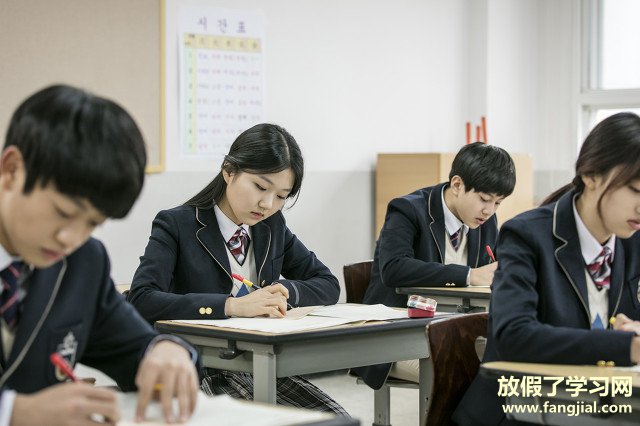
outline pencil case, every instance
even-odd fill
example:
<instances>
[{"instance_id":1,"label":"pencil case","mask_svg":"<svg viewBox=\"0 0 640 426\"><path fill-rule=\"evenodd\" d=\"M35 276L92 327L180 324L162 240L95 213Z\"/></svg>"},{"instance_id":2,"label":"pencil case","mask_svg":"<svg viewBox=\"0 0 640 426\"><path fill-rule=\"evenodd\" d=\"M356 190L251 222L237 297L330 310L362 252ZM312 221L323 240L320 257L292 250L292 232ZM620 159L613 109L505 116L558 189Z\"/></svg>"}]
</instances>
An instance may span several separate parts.
<instances>
[{"instance_id":1,"label":"pencil case","mask_svg":"<svg viewBox=\"0 0 640 426\"><path fill-rule=\"evenodd\" d=\"M407 303L408 311L408 316L411 318L430 318L434 316L436 311L437 303L434 299L424 297L416 295L411 295Z\"/></svg>"}]
</instances>

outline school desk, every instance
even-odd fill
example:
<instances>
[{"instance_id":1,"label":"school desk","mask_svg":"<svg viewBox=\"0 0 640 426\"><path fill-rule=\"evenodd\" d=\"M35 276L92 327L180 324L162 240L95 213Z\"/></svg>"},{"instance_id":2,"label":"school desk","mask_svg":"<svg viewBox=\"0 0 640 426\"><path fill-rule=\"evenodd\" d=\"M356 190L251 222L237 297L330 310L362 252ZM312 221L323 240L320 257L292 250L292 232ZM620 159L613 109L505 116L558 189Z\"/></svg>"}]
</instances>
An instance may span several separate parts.
<instances>
[{"instance_id":1,"label":"school desk","mask_svg":"<svg viewBox=\"0 0 640 426\"><path fill-rule=\"evenodd\" d=\"M419 395L420 424L425 424L429 381L432 366L428 361L429 354L425 329L431 318L406 319L358 323L301 332L276 334L183 323L176 321L158 321L155 325L160 332L176 334L198 347L201 352L204 366L226 370L250 372L254 373L254 401L276 403L276 378L337 370L359 366L414 359L419 359L419 379L426 386L420 386Z\"/></svg>"},{"instance_id":2,"label":"school desk","mask_svg":"<svg viewBox=\"0 0 640 426\"><path fill-rule=\"evenodd\" d=\"M438 303L437 309L442 312L446 312L450 311L467 313L488 311L491 292L490 287L470 286L466 287L396 287L396 293L401 294L411 295L415 294L435 299Z\"/></svg>"},{"instance_id":3,"label":"school desk","mask_svg":"<svg viewBox=\"0 0 640 426\"><path fill-rule=\"evenodd\" d=\"M513 414L514 419L538 424L555 425L579 425L583 426L610 425L630 426L640 424L640 370L636 368L627 368L546 364L507 362L490 362L480 365L480 375L492 379L499 380L510 389L509 394L516 390L518 394L505 397L505 404L530 407L538 413L521 413ZM615 406L618 411L622 405L630 407L630 413L603 413L595 414L587 412L595 407L600 410L605 403L608 407ZM612 388L614 379L630 385L631 396L625 396L624 393L612 396ZM539 395L533 395L531 391L525 391L517 388L527 382L531 383L535 380L540 382ZM570 405L577 415L569 415ZM623 392L623 388L618 388L619 392Z\"/></svg>"}]
</instances>

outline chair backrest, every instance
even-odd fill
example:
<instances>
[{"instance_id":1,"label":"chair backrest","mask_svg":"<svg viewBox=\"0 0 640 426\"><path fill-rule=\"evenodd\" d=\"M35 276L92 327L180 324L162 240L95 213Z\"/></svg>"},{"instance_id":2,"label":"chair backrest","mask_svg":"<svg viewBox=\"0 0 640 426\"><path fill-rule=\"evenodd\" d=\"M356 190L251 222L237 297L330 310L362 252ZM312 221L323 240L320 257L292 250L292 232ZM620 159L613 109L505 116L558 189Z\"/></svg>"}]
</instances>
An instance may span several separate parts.
<instances>
[{"instance_id":1,"label":"chair backrest","mask_svg":"<svg viewBox=\"0 0 640 426\"><path fill-rule=\"evenodd\" d=\"M481 313L458 315L433 321L427 325L426 329L433 366L433 386L426 426L455 425L451 419L456 407L478 372L480 361L476 352L475 344L478 337L486 337L487 329L488 313Z\"/></svg>"},{"instance_id":2,"label":"chair backrest","mask_svg":"<svg viewBox=\"0 0 640 426\"><path fill-rule=\"evenodd\" d=\"M346 303L362 303L363 298L370 281L373 262L372 259L360 262L344 265L343 270L346 293Z\"/></svg>"}]
</instances>

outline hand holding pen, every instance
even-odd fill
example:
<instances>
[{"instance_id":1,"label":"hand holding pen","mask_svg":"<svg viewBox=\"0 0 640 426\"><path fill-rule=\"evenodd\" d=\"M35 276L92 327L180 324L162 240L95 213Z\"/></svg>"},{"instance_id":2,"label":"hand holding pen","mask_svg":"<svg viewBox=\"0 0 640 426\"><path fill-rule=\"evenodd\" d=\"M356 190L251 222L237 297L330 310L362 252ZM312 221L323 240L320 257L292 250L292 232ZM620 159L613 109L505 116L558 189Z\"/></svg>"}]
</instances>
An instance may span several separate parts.
<instances>
[{"instance_id":1,"label":"hand holding pen","mask_svg":"<svg viewBox=\"0 0 640 426\"><path fill-rule=\"evenodd\" d=\"M267 285L263 282L261 287L242 297L229 297L225 304L225 313L227 316L246 317L254 317L261 316L281 318L286 314L287 308L287 300L289 296L288 288L276 282L271 285ZM233 274L233 278L243 283L249 287L255 287L254 283L237 274Z\"/></svg>"},{"instance_id":2,"label":"hand holding pen","mask_svg":"<svg viewBox=\"0 0 640 426\"><path fill-rule=\"evenodd\" d=\"M118 406L117 394L111 389L93 386L76 379L70 365L56 353L49 358L58 372L70 378L74 382L64 382L30 394L16 394L13 406L10 423L17 424L19 419L20 424L84 424L91 418L96 416L105 419L104 424L115 424L120 420L121 416Z\"/></svg>"},{"instance_id":3,"label":"hand holding pen","mask_svg":"<svg viewBox=\"0 0 640 426\"><path fill-rule=\"evenodd\" d=\"M498 264L491 249L488 244L485 248L490 259L490 263L481 267L471 269L469 282L471 286L478 285L482 286L486 286L491 285L495 271L496 271Z\"/></svg>"}]
</instances>

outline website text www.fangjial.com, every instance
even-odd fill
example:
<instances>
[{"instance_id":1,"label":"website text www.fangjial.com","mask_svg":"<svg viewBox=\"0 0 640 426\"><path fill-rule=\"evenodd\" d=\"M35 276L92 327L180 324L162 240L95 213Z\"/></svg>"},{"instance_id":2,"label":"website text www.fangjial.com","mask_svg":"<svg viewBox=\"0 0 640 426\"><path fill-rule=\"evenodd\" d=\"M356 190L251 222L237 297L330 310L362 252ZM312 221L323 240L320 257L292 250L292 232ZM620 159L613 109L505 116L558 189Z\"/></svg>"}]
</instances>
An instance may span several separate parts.
<instances>
[{"instance_id":1,"label":"website text www.fangjial.com","mask_svg":"<svg viewBox=\"0 0 640 426\"><path fill-rule=\"evenodd\" d=\"M574 403L558 404L552 403L548 400L540 404L505 404L501 406L505 414L536 414L540 413L559 414L565 414L568 416L577 416L581 414L625 414L633 412L630 404L599 404L595 401L589 402L578 401Z\"/></svg>"}]
</instances>

